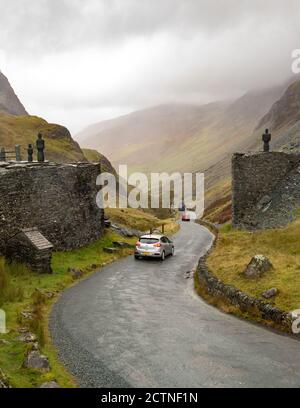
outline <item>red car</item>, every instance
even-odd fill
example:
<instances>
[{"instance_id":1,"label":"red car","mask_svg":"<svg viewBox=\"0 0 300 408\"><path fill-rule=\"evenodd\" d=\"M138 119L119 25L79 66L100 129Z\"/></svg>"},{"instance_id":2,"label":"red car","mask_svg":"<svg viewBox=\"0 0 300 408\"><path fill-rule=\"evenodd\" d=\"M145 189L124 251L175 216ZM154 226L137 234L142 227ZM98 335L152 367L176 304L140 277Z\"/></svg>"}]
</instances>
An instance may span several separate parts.
<instances>
[{"instance_id":1,"label":"red car","mask_svg":"<svg viewBox=\"0 0 300 408\"><path fill-rule=\"evenodd\" d=\"M182 221L190 221L190 217L189 213L184 213L182 216Z\"/></svg>"}]
</instances>

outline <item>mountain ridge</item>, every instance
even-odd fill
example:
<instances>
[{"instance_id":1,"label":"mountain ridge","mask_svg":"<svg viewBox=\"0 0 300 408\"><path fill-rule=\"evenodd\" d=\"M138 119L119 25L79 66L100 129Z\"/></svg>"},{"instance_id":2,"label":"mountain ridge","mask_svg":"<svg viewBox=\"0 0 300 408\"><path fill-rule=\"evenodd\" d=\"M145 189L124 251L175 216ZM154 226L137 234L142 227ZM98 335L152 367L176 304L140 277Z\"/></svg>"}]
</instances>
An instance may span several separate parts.
<instances>
[{"instance_id":1,"label":"mountain ridge","mask_svg":"<svg viewBox=\"0 0 300 408\"><path fill-rule=\"evenodd\" d=\"M250 91L234 101L222 101L201 105L176 104L162 105L133 112L115 119L93 124L74 137L85 147L101 150L112 162L114 166L121 164L128 164L130 170L151 171L192 171L209 168L226 157L226 155L252 144L251 136L258 120L267 113L270 107L284 92L285 84L280 84L272 88Z\"/></svg>"},{"instance_id":2,"label":"mountain ridge","mask_svg":"<svg viewBox=\"0 0 300 408\"><path fill-rule=\"evenodd\" d=\"M300 94L299 77L292 77L273 87L249 91L236 100L209 104L202 106L192 106L190 113L186 112L191 106L178 104L171 106L161 105L153 108L134 112L128 115L99 124L95 124L88 128L88 133L92 129L92 136L88 142L91 147L101 150L107 155L115 166L121 163L129 165L129 172L138 170L148 173L152 171L183 172L203 172L205 176L205 205L216 218L216 222L229 220L231 212L231 155L237 151L253 151L262 149L262 136L266 126L270 128L272 135L271 148L286 151L294 151L299 149L300 133L300 123L299 119L300 105ZM88 134L83 131L80 136L83 146L86 142ZM164 126L160 126L160 121L158 113L164 116ZM143 134L143 126L144 115L148 116L144 123L147 128ZM287 100L292 105L284 115L284 111L287 106ZM269 118L277 118L275 125ZM174 113L168 119L166 113ZM176 129L172 136L172 127ZM166 127L167 120L171 123ZM136 129L141 130L139 135ZM147 143L142 144L145 138ZM159 132L155 131L159 126Z\"/></svg>"},{"instance_id":3,"label":"mountain ridge","mask_svg":"<svg viewBox=\"0 0 300 408\"><path fill-rule=\"evenodd\" d=\"M10 84L6 76L0 71L0 111L6 112L6 113L18 116L21 115L28 115L28 114L23 105L20 101L14 90Z\"/></svg>"}]
</instances>

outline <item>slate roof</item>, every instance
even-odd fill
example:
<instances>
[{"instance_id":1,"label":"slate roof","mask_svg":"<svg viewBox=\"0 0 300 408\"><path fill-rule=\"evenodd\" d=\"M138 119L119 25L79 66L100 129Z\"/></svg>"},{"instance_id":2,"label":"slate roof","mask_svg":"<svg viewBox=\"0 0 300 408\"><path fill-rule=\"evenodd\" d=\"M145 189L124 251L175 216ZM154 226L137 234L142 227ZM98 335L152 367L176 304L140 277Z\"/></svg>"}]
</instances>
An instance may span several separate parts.
<instances>
[{"instance_id":1,"label":"slate roof","mask_svg":"<svg viewBox=\"0 0 300 408\"><path fill-rule=\"evenodd\" d=\"M51 249L53 246L40 232L37 228L29 228L27 229L22 229L22 232L26 237L32 244L34 246L39 250Z\"/></svg>"}]
</instances>

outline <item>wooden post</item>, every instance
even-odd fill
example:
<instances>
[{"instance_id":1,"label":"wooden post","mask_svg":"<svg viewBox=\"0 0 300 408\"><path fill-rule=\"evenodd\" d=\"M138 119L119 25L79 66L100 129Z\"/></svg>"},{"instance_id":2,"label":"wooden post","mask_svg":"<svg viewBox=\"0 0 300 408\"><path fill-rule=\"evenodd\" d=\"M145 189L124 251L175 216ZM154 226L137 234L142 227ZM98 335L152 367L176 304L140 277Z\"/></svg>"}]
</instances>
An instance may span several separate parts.
<instances>
[{"instance_id":1,"label":"wooden post","mask_svg":"<svg viewBox=\"0 0 300 408\"><path fill-rule=\"evenodd\" d=\"M165 227L164 229L165 225L163 223L161 227L162 227L162 233L164 234Z\"/></svg>"},{"instance_id":2,"label":"wooden post","mask_svg":"<svg viewBox=\"0 0 300 408\"><path fill-rule=\"evenodd\" d=\"M5 162L6 160L6 154L5 149L6 148L2 147L0 153L0 161L1 161Z\"/></svg>"},{"instance_id":3,"label":"wooden post","mask_svg":"<svg viewBox=\"0 0 300 408\"><path fill-rule=\"evenodd\" d=\"M21 160L21 149L20 145L15 145L15 151L16 157L16 161L20 162Z\"/></svg>"}]
</instances>

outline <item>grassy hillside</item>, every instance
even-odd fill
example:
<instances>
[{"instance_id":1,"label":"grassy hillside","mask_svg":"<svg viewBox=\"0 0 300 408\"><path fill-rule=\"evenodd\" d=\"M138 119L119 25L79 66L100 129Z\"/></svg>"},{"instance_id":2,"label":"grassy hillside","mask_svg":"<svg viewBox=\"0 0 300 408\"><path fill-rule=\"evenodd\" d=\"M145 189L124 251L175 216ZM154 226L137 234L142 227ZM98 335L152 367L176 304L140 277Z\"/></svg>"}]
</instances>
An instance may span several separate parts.
<instances>
[{"instance_id":1,"label":"grassy hillside","mask_svg":"<svg viewBox=\"0 0 300 408\"><path fill-rule=\"evenodd\" d=\"M82 149L83 152L87 160L91 162L100 162L103 156L103 155L96 150L92 149Z\"/></svg>"},{"instance_id":2,"label":"grassy hillside","mask_svg":"<svg viewBox=\"0 0 300 408\"><path fill-rule=\"evenodd\" d=\"M231 182L230 178L224 178L214 186L210 188L206 191L205 198L205 210L203 218L208 221L218 224L222 224L230 220L232 212L231 209Z\"/></svg>"},{"instance_id":3,"label":"grassy hillside","mask_svg":"<svg viewBox=\"0 0 300 408\"><path fill-rule=\"evenodd\" d=\"M149 232L150 228L157 228L161 229L161 226L164 225L166 235L167 234L172 234L176 232L179 228L179 226L176 222L176 216L173 217L169 215L164 218L158 218L158 216L155 216L155 212L153 213L146 212L141 209L134 209L130 208L126 209L113 208L105 209L105 214L114 222L123 226L132 228L137 229L141 231Z\"/></svg>"},{"instance_id":4,"label":"grassy hillside","mask_svg":"<svg viewBox=\"0 0 300 408\"><path fill-rule=\"evenodd\" d=\"M217 245L215 249L208 258L208 265L216 276L227 284L231 284L249 294L258 297L266 290L275 287L280 291L274 299L274 304L281 309L288 311L299 309L300 295L300 281L299 277L300 269L300 212L299 210L297 220L284 228L255 232L249 232L233 230L227 225L222 228ZM263 277L256 279L246 279L242 273L252 257L257 254L262 254L268 257L274 266L274 269L265 273Z\"/></svg>"},{"instance_id":5,"label":"grassy hillside","mask_svg":"<svg viewBox=\"0 0 300 408\"><path fill-rule=\"evenodd\" d=\"M92 149L82 149L82 151L86 159L90 162L100 162L102 172L107 172L112 174L117 175L116 171L109 160L103 155L96 150Z\"/></svg>"},{"instance_id":6,"label":"grassy hillside","mask_svg":"<svg viewBox=\"0 0 300 408\"><path fill-rule=\"evenodd\" d=\"M69 132L65 127L55 124L50 124L45 120L35 116L15 116L0 112L0 147L4 147L7 149L13 148L17 144L21 144L22 155L25 160L27 160L27 148L29 143L35 145L38 133L41 132L45 140L46 146L45 152L46 160L57 162L85 161L85 158L78 144L72 138ZM33 156L36 157L36 152Z\"/></svg>"}]
</instances>

